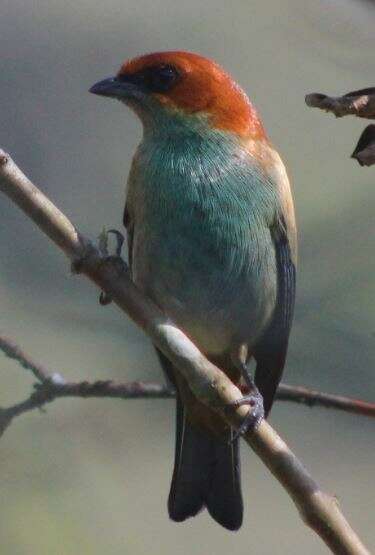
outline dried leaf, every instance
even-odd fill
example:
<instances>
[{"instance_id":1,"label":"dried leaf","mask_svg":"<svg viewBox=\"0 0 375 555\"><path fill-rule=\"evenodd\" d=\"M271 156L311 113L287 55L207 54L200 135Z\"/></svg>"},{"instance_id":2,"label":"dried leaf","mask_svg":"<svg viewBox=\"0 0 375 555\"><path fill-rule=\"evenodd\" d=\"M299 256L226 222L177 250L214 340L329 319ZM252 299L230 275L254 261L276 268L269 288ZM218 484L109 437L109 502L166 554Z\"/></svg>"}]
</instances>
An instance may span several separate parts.
<instances>
[{"instance_id":1,"label":"dried leaf","mask_svg":"<svg viewBox=\"0 0 375 555\"><path fill-rule=\"evenodd\" d=\"M347 115L354 115L358 117L370 119L375 119L375 87L366 88L349 92L340 97L331 97L321 93L313 93L306 95L305 100L306 104L310 107L315 107L330 112L334 113L338 118Z\"/></svg>"},{"instance_id":2,"label":"dried leaf","mask_svg":"<svg viewBox=\"0 0 375 555\"><path fill-rule=\"evenodd\" d=\"M370 124L372 125L367 126L363 132L351 157L357 160L361 166L370 166L375 164L375 124Z\"/></svg>"}]
</instances>

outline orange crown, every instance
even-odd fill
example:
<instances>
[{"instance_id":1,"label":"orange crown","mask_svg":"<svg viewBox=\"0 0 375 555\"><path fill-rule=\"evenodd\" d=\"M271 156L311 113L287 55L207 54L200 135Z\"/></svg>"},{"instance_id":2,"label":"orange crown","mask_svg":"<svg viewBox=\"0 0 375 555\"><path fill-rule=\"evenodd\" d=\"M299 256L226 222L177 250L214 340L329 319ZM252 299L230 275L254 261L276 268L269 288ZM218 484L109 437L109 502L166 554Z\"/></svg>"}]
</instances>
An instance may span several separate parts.
<instances>
[{"instance_id":1,"label":"orange crown","mask_svg":"<svg viewBox=\"0 0 375 555\"><path fill-rule=\"evenodd\" d=\"M154 53L135 58L124 63L117 75L131 75L144 70L151 66L167 64L176 67L180 74L180 78L171 90L161 93L153 93L162 103L184 111L190 114L200 112L208 114L213 127L233 132L242 136L254 139L265 139L265 130L255 109L244 92L231 77L218 64L197 54L180 51Z\"/></svg>"}]
</instances>

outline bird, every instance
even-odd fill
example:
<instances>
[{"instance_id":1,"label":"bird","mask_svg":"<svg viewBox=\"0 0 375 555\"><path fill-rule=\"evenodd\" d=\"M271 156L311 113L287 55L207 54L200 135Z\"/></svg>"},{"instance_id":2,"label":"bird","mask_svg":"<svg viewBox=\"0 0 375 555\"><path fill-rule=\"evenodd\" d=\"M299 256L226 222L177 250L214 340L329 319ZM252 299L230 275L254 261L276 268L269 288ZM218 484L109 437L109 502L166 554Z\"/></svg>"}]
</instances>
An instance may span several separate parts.
<instances>
[{"instance_id":1,"label":"bird","mask_svg":"<svg viewBox=\"0 0 375 555\"><path fill-rule=\"evenodd\" d=\"M223 371L244 393L243 402L254 406L244 427L255 426L269 414L285 363L294 309L297 254L296 225L292 192L283 162L267 135L257 111L241 87L217 62L195 53L182 51L164 51L142 55L124 62L116 75L97 82L89 91L94 94L119 100L137 115L143 127L143 135L134 155L128 177L123 221L127 232L130 271L134 282L197 346L206 357ZM168 503L169 516L173 521L182 522L206 508L213 519L228 530L235 531L241 527L243 516L239 453L239 437L216 412L201 403L193 394L184 378L167 358L158 350L158 355L166 376L177 390L175 461ZM250 365L254 359L256 367L253 378Z\"/></svg>"}]
</instances>

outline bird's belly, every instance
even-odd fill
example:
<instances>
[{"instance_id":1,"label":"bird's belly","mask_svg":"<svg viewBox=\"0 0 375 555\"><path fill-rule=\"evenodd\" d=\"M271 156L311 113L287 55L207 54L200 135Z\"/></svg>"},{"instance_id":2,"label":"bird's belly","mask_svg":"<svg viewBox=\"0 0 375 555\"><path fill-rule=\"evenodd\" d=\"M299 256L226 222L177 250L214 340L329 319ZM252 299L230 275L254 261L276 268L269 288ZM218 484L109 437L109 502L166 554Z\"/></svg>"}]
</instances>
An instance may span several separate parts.
<instances>
[{"instance_id":1,"label":"bird's belly","mask_svg":"<svg viewBox=\"0 0 375 555\"><path fill-rule=\"evenodd\" d=\"M219 252L215 252L207 236L193 238L186 233L186 229L174 229L174 233L154 233L146 226L135 231L133 250L133 278L137 285L159 305L163 310L195 343L205 354L218 355L230 351L238 345L244 343L250 348L264 329L270 319L276 300L276 278L274 254L271 248L260 259L254 256L254 263L246 265L234 245L232 249L224 248Z\"/></svg>"}]
</instances>

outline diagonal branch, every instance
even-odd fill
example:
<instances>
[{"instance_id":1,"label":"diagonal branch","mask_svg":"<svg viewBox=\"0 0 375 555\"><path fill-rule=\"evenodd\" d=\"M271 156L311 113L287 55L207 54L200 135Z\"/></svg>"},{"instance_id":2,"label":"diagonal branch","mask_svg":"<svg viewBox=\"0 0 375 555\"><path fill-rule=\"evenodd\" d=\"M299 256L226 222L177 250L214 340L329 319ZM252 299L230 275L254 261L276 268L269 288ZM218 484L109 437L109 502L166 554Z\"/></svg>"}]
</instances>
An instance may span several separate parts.
<instances>
[{"instance_id":1,"label":"diagonal branch","mask_svg":"<svg viewBox=\"0 0 375 555\"><path fill-rule=\"evenodd\" d=\"M0 349L8 358L16 360L21 366L27 370L31 371L32 373L38 381L43 382L49 378L49 374L45 368L40 364L33 361L30 356L25 353L21 348L10 339L4 336L0 336Z\"/></svg>"},{"instance_id":2,"label":"diagonal branch","mask_svg":"<svg viewBox=\"0 0 375 555\"><path fill-rule=\"evenodd\" d=\"M173 363L187 381L194 394L203 402L218 412L219 416L238 429L250 408L242 406L231 412L225 411L224 407L240 399L241 393L225 374L204 357L193 343L148 299L144 297L132 282L127 272L119 273L118 269L101 255L100 251L80 235L68 219L25 176L7 154L0 152L0 189L61 248L79 270L111 297L118 306L132 318L134 322L144 330L154 343ZM343 555L370 555L368 551L342 514L335 499L322 491L298 459L266 421L262 421L255 431L246 433L244 438L286 490L296 505L303 519L324 541L333 553Z\"/></svg>"}]
</instances>

